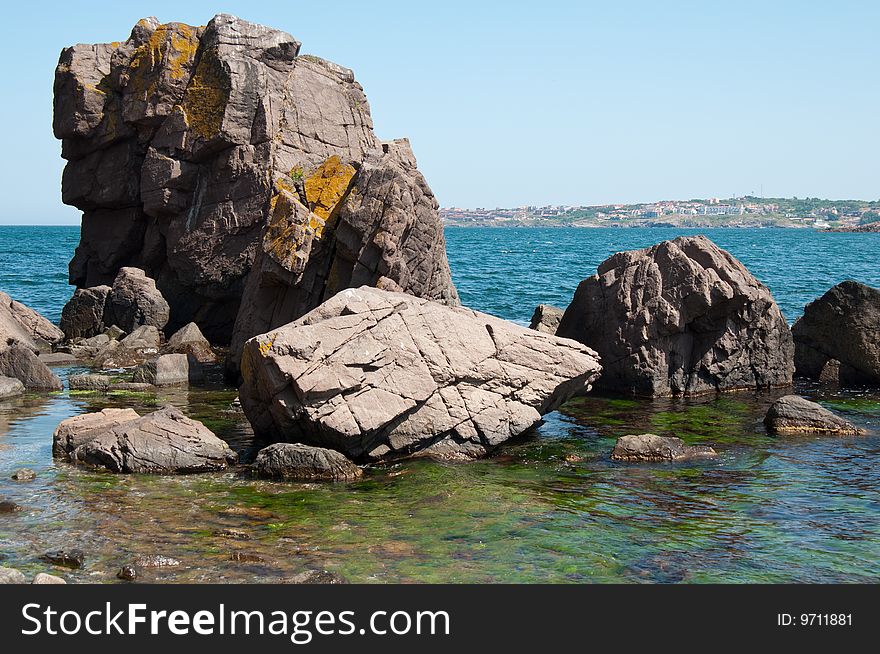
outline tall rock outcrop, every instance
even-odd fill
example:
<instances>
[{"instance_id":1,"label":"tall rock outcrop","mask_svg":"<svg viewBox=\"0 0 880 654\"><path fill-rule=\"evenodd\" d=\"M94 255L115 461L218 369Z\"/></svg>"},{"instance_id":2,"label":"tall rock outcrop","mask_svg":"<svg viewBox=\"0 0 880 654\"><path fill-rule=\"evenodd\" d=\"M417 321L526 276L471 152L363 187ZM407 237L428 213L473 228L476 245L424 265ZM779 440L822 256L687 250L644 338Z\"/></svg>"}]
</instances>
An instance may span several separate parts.
<instances>
[{"instance_id":1,"label":"tall rock outcrop","mask_svg":"<svg viewBox=\"0 0 880 654\"><path fill-rule=\"evenodd\" d=\"M738 260L703 236L681 237L641 250L617 253L598 266L597 274L581 282L555 334L577 340L599 352L604 370L598 388L647 396L689 395L717 391L790 385L793 374L793 343L789 328L770 292Z\"/></svg>"},{"instance_id":2,"label":"tall rock outcrop","mask_svg":"<svg viewBox=\"0 0 880 654\"><path fill-rule=\"evenodd\" d=\"M795 362L797 375L817 379L834 378L828 380L848 384L880 385L880 290L852 281L845 281L830 289L820 298L807 305L803 316L796 321L792 328L795 345Z\"/></svg>"},{"instance_id":3,"label":"tall rock outcrop","mask_svg":"<svg viewBox=\"0 0 880 654\"><path fill-rule=\"evenodd\" d=\"M125 42L74 46L63 51L56 71L54 129L67 162L62 183L63 201L83 210L82 238L70 266L70 282L81 288L111 284L122 266L138 267L154 280L170 306L169 333L193 321L213 343L229 343L247 285L244 312L235 331L238 341L299 317L344 286L371 282L456 305L457 298L449 272L437 205L405 142L381 143L374 134L367 99L351 71L311 55L299 55L300 43L289 34L220 14L203 27L141 19Z\"/></svg>"}]
</instances>

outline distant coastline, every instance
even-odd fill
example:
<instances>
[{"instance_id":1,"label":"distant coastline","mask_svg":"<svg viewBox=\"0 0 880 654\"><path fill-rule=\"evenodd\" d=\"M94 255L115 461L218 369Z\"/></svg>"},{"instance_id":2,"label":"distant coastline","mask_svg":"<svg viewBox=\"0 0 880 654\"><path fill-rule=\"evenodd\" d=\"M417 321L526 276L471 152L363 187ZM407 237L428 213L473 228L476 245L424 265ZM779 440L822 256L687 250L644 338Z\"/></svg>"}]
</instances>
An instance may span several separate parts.
<instances>
[{"instance_id":1,"label":"distant coastline","mask_svg":"<svg viewBox=\"0 0 880 654\"><path fill-rule=\"evenodd\" d=\"M477 209L443 208L439 211L444 225L462 227L578 227L591 228L614 227L741 228L811 228L821 230L865 232L880 231L880 201L848 200L823 200L816 198L760 198L752 196L744 196L739 198L678 200L641 204L624 204L585 206L525 206L514 208Z\"/></svg>"}]
</instances>

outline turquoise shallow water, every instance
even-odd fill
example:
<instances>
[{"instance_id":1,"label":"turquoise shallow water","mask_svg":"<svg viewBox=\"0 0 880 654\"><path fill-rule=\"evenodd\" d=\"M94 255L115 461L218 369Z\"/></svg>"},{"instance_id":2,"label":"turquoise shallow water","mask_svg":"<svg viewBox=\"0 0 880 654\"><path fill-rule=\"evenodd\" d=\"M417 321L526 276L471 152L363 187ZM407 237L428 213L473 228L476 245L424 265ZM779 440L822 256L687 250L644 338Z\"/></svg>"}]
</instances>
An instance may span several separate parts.
<instances>
[{"instance_id":1,"label":"turquoise shallow water","mask_svg":"<svg viewBox=\"0 0 880 654\"><path fill-rule=\"evenodd\" d=\"M239 472L172 478L122 476L76 469L51 458L51 431L62 418L107 406L132 406L142 412L169 401L204 422L246 456L250 444L240 416L226 411L236 391L215 385L148 396L103 396L65 392L0 402L0 497L20 503L26 510L0 520L0 561L30 572L46 569L38 555L59 547L81 547L88 555L83 571L54 571L74 581L114 581L118 567L148 553L178 559L179 566L143 571L144 579L164 581L275 581L308 569L323 568L361 582L877 582L880 578L880 394L864 389L824 390L799 383L796 391L827 404L869 431L860 438L774 438L765 434L760 419L778 394L743 393L688 400L637 401L610 397L588 397L569 403L533 432L485 461L454 465L421 460L371 468L361 482L325 485L286 484L257 481ZM451 229L447 231L452 270L464 304L524 323L539 301L565 306L578 282L614 251L648 245L679 233L664 229ZM796 318L804 304L847 276L879 286L878 235L821 234L789 230L716 230L709 235L740 258L773 292L790 321ZM78 239L78 228L0 228L0 288L56 320L71 290L66 284L66 266ZM719 460L677 465L619 465L608 459L615 437L641 431L675 434L689 442L710 444L720 452ZM12 483L10 473L22 465L37 470L35 482ZM63 377L77 369L61 368Z\"/></svg>"}]
</instances>

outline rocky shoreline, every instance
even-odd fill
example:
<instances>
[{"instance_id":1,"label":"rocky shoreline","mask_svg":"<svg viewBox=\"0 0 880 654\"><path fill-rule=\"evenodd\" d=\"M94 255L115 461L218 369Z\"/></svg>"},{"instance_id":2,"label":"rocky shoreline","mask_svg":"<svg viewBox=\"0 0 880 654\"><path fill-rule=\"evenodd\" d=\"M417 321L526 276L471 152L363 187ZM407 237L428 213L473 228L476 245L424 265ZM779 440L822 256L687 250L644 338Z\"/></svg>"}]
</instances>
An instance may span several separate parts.
<instances>
[{"instance_id":1,"label":"rocky shoreline","mask_svg":"<svg viewBox=\"0 0 880 654\"><path fill-rule=\"evenodd\" d=\"M0 402L27 393L55 393L65 386L50 366L77 364L93 371L68 377L68 390L96 394L123 392L156 395L162 388L197 388L220 369L240 394L240 407L262 446L248 464L210 428L170 404L144 414L129 408L109 408L64 419L53 432L53 454L61 464L122 474L194 474L225 471L288 483L356 482L370 466L421 457L461 462L492 455L529 432L567 401L598 391L634 398L681 397L790 388L796 376L838 386L880 386L880 291L852 281L840 283L810 305L790 329L770 291L735 258L704 237L682 237L612 256L579 286L567 309L537 306L530 329L461 306L447 261L438 206L406 141L381 142L375 137L365 95L350 70L299 52L300 44L288 34L219 14L204 28L142 19L123 43L74 46L63 51L56 73L55 128L65 158L64 201L83 210L82 237L69 271L75 290L57 325L0 292ZM865 431L829 410L794 394L772 403L764 420L768 435L860 436ZM725 451L721 443L686 443L674 434L639 433L621 436L607 457L617 465L717 459ZM43 557L52 566L81 567L83 555L64 551ZM24 583L24 574L0 567L0 583ZM137 567L125 564L118 578L137 579ZM60 583L42 572L32 583Z\"/></svg>"}]
</instances>

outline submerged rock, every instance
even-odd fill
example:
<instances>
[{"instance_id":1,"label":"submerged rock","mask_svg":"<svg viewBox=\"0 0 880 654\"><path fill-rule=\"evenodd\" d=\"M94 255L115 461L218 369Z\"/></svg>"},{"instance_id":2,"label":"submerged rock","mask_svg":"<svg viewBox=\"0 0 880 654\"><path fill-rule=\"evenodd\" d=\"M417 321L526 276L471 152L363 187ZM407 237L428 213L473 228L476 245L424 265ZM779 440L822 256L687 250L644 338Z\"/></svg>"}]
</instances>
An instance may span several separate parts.
<instances>
[{"instance_id":1,"label":"submerged rock","mask_svg":"<svg viewBox=\"0 0 880 654\"><path fill-rule=\"evenodd\" d=\"M157 554L153 555L145 555L138 557L135 563L137 566L147 568L153 568L176 567L180 565L180 561L171 557L161 554Z\"/></svg>"},{"instance_id":2,"label":"submerged rock","mask_svg":"<svg viewBox=\"0 0 880 654\"><path fill-rule=\"evenodd\" d=\"M401 294L363 287L343 291L299 320L270 333L251 339L245 346L242 371L245 380L240 390L241 404L257 435L269 440L303 442L342 451L348 458L374 460L421 454L444 458L475 458L540 423L542 414L553 410L568 399L587 392L601 369L594 352L578 343L529 330L494 317Z\"/></svg>"},{"instance_id":3,"label":"submerged rock","mask_svg":"<svg viewBox=\"0 0 880 654\"><path fill-rule=\"evenodd\" d=\"M362 470L342 454L334 450L295 443L276 443L259 450L254 463L254 470L259 477L290 480L322 480L341 481L357 479L362 476Z\"/></svg>"},{"instance_id":4,"label":"submerged rock","mask_svg":"<svg viewBox=\"0 0 880 654\"><path fill-rule=\"evenodd\" d=\"M4 347L0 344L0 376L17 379L29 390L51 391L62 390L63 385L59 377L53 374L49 368L39 358L31 348L17 343L10 346Z\"/></svg>"},{"instance_id":5,"label":"submerged rock","mask_svg":"<svg viewBox=\"0 0 880 654\"><path fill-rule=\"evenodd\" d=\"M0 500L0 514L5 514L18 513L23 511L23 507L17 503L9 500Z\"/></svg>"},{"instance_id":6,"label":"submerged rock","mask_svg":"<svg viewBox=\"0 0 880 654\"><path fill-rule=\"evenodd\" d=\"M67 162L62 183L62 201L84 210L81 240L70 266L70 282L81 288L110 284L123 266L138 266L156 281L171 310L170 330L194 321L213 343L229 343L246 282L250 290L246 311L260 310L251 317L241 314L238 342L299 317L344 286L374 283L456 303L436 203L405 142L383 143L374 135L368 102L352 71L314 56L298 56L300 43L285 33L220 13L204 27L142 19L126 41L65 48L56 67L54 129ZM247 279L257 257L263 258L256 275Z\"/></svg>"},{"instance_id":7,"label":"submerged rock","mask_svg":"<svg viewBox=\"0 0 880 654\"><path fill-rule=\"evenodd\" d=\"M852 281L845 281L830 289L820 298L807 305L802 316L793 325L792 330L795 346L795 369L799 376L835 383L880 385L880 290Z\"/></svg>"},{"instance_id":8,"label":"submerged rock","mask_svg":"<svg viewBox=\"0 0 880 654\"><path fill-rule=\"evenodd\" d=\"M41 556L40 559L51 564L72 569L79 569L85 564L85 555L83 551L79 549L74 549L66 550L65 549L48 552Z\"/></svg>"},{"instance_id":9,"label":"submerged rock","mask_svg":"<svg viewBox=\"0 0 880 654\"><path fill-rule=\"evenodd\" d=\"M143 473L164 474L205 472L224 469L237 461L237 456L227 445L200 422L186 417L175 407L168 406L138 419L118 425L102 432L78 447L71 454L71 462L106 468L112 472L123 473Z\"/></svg>"},{"instance_id":10,"label":"submerged rock","mask_svg":"<svg viewBox=\"0 0 880 654\"><path fill-rule=\"evenodd\" d=\"M113 427L139 419L139 414L132 409L107 408L98 412L82 414L63 420L56 428L53 435L53 453L55 457L67 458L75 449Z\"/></svg>"},{"instance_id":11,"label":"submerged rock","mask_svg":"<svg viewBox=\"0 0 880 654\"><path fill-rule=\"evenodd\" d=\"M104 317L107 299L111 290L110 285L102 285L89 288L77 288L72 297L65 305L62 311L60 325L65 337L69 340L81 338L85 339L97 336L105 331Z\"/></svg>"},{"instance_id":12,"label":"submerged rock","mask_svg":"<svg viewBox=\"0 0 880 654\"><path fill-rule=\"evenodd\" d=\"M159 386L186 385L192 382L199 382L204 375L200 364L186 354L164 354L141 365L135 371L133 377L133 383L144 383Z\"/></svg>"},{"instance_id":13,"label":"submerged rock","mask_svg":"<svg viewBox=\"0 0 880 654\"><path fill-rule=\"evenodd\" d=\"M200 363L214 363L217 359L208 341L194 322L190 322L171 336L163 349L163 353L173 353L189 355L196 361Z\"/></svg>"},{"instance_id":14,"label":"submerged rock","mask_svg":"<svg viewBox=\"0 0 880 654\"><path fill-rule=\"evenodd\" d=\"M536 308L531 319L529 328L541 332L552 334L556 334L559 324L564 314L563 310L554 306L545 304L539 304Z\"/></svg>"},{"instance_id":15,"label":"submerged rock","mask_svg":"<svg viewBox=\"0 0 880 654\"><path fill-rule=\"evenodd\" d=\"M612 460L629 462L648 461L679 461L717 457L717 453L713 448L706 446L693 446L685 444L679 437L661 436L653 434L639 434L620 437L617 441L611 455Z\"/></svg>"},{"instance_id":16,"label":"submerged rock","mask_svg":"<svg viewBox=\"0 0 880 654\"><path fill-rule=\"evenodd\" d=\"M603 389L648 396L687 395L727 390L764 388L790 385L793 372L793 345L790 330L769 290L755 279L739 261L703 236L681 237L641 250L617 253L600 265L597 274L581 282L558 328L557 335L577 340L598 351L603 363L603 374L596 386Z\"/></svg>"},{"instance_id":17,"label":"submerged rock","mask_svg":"<svg viewBox=\"0 0 880 654\"><path fill-rule=\"evenodd\" d=\"M21 468L13 473L11 476L12 480L21 482L34 480L37 476L35 471L29 468Z\"/></svg>"},{"instance_id":18,"label":"submerged rock","mask_svg":"<svg viewBox=\"0 0 880 654\"><path fill-rule=\"evenodd\" d=\"M772 404L764 420L766 427L771 433L786 434L813 433L824 433L842 435L858 435L865 432L843 418L816 403L795 395L788 395L779 399Z\"/></svg>"},{"instance_id":19,"label":"submerged rock","mask_svg":"<svg viewBox=\"0 0 880 654\"><path fill-rule=\"evenodd\" d=\"M25 390L23 383L19 380L11 377L0 376L0 400L21 395Z\"/></svg>"}]
</instances>

